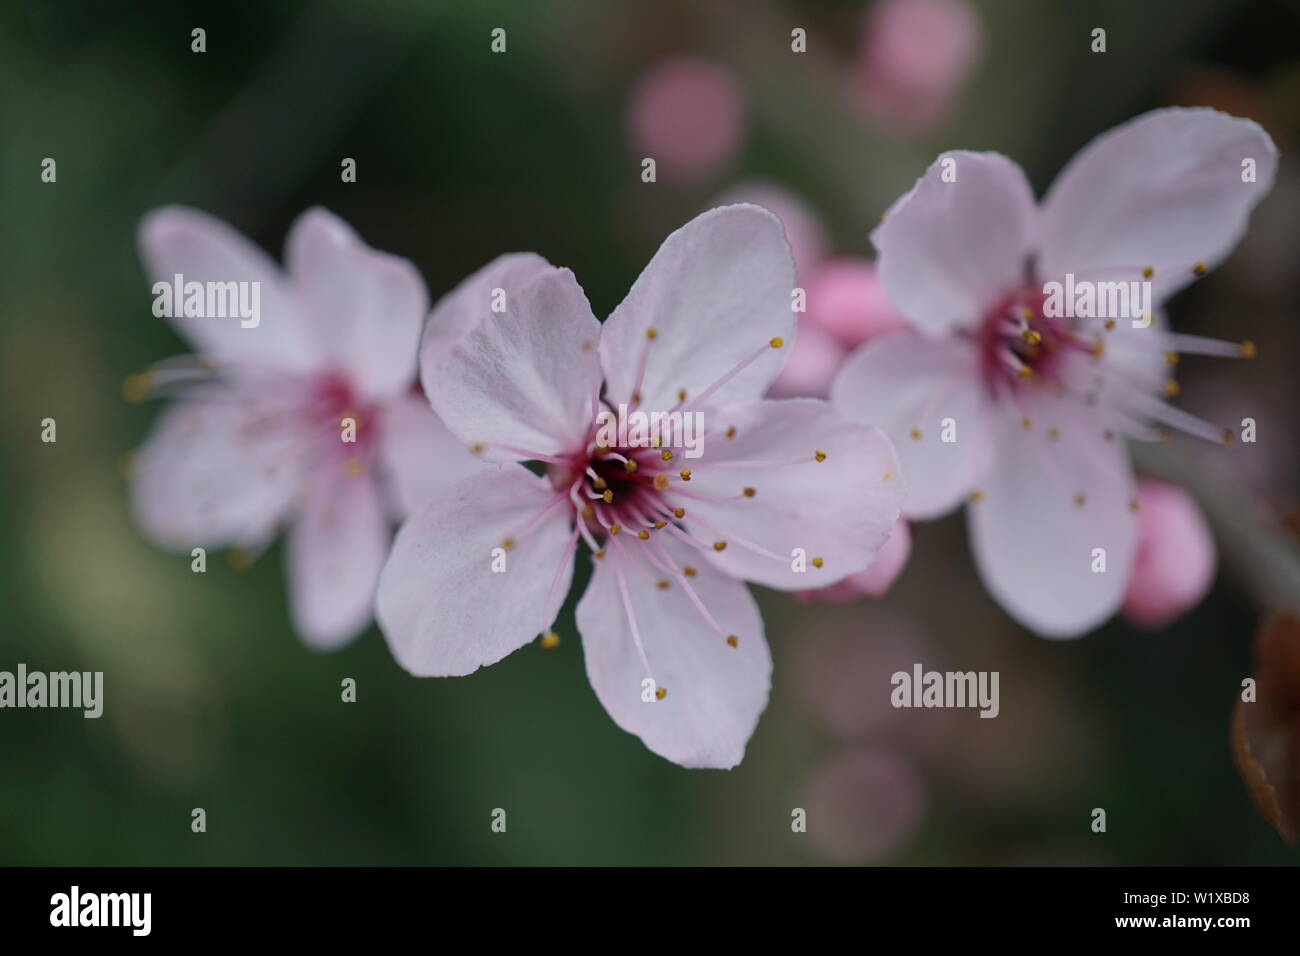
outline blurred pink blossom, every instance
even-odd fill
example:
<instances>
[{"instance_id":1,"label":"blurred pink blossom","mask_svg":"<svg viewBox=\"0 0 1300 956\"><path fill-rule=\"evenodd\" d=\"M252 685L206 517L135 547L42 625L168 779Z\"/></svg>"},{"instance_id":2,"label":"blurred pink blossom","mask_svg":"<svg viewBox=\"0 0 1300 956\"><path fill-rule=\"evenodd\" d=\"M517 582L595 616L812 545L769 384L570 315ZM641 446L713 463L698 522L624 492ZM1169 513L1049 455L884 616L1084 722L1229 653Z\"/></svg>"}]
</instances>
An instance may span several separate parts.
<instances>
[{"instance_id":1,"label":"blurred pink blossom","mask_svg":"<svg viewBox=\"0 0 1300 956\"><path fill-rule=\"evenodd\" d=\"M908 758L898 753L870 748L855 748L838 753L816 770L807 783L805 795L808 835L817 848L828 858L841 863L861 863L877 861L895 851L911 837L924 816L929 801L925 784Z\"/></svg>"},{"instance_id":2,"label":"blurred pink blossom","mask_svg":"<svg viewBox=\"0 0 1300 956\"><path fill-rule=\"evenodd\" d=\"M963 0L882 0L871 7L864 21L862 42L856 66L854 90L866 111L885 129L904 134L923 132L943 121L953 100L980 56L983 43L982 27L970 4Z\"/></svg>"},{"instance_id":3,"label":"blurred pink blossom","mask_svg":"<svg viewBox=\"0 0 1300 956\"><path fill-rule=\"evenodd\" d=\"M743 95L732 75L721 66L705 59L682 57L659 61L641 76L633 89L628 117L632 142L636 149L655 160L659 174L680 181L698 181L720 172L740 148L746 132L747 118Z\"/></svg>"},{"instance_id":4,"label":"blurred pink blossom","mask_svg":"<svg viewBox=\"0 0 1300 956\"><path fill-rule=\"evenodd\" d=\"M1146 629L1160 629L1201 601L1213 582L1217 562L1215 544L1207 522L1190 494L1180 486L1143 478L1139 483L1138 548L1122 612L1130 623Z\"/></svg>"}]
</instances>

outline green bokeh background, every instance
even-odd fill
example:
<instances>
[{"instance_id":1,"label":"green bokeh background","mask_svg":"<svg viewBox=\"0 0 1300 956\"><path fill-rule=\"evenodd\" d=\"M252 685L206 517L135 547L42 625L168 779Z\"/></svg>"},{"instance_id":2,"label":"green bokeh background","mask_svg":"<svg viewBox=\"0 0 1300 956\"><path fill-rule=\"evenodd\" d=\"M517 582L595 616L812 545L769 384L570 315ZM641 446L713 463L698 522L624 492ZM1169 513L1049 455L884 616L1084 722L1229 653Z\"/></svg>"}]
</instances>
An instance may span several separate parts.
<instances>
[{"instance_id":1,"label":"green bokeh background","mask_svg":"<svg viewBox=\"0 0 1300 956\"><path fill-rule=\"evenodd\" d=\"M608 720L587 684L570 605L560 617L561 648L528 647L467 679L415 680L394 664L377 630L332 656L307 651L288 628L279 545L242 572L213 555L206 575L145 542L130 522L123 465L158 410L122 399L124 376L185 347L153 316L133 228L148 208L178 201L213 211L279 256L287 226L304 207L326 204L376 247L410 257L437 296L497 253L532 249L577 272L598 316L612 310L662 238L739 178L766 177L798 192L819 214L840 254L868 255L867 229L943 147L996 148L1020 160L1038 189L1091 136L1140 111L1179 100L1191 78L1220 78L1220 95L1246 88L1285 154L1299 131L1300 12L1294 4L1248 0L1083 3L989 0L976 4L986 31L986 52L949 123L917 140L890 140L872 131L836 97L863 5L844 2L317 2L192 4L18 0L0 8L0 512L0 669L104 670L106 716L86 721L75 711L0 711L0 862L14 864L804 864L829 860L789 823L818 767L850 745L824 725L794 659L835 629L872 642L882 622L867 606L827 609L760 592L776 663L773 697L739 769L688 772L658 758ZM930 796L917 831L880 863L1288 864L1297 859L1254 810L1230 760L1227 722L1265 604L1231 555L1205 604L1164 632L1147 635L1117 622L1078 642L1049 644L1017 628L979 589L957 517L916 528L912 563L884 604L925 632L938 662L1003 673L1002 719L955 721L938 747L914 757ZM625 130L629 85L655 60L681 51L713 57L736 72L749 100L751 135L729 171L697 185L645 184ZM1242 399L1294 411L1296 270L1262 293L1235 261L1174 305L1180 328L1261 342L1266 360L1246 372L1194 365ZM1295 505L1293 489L1251 497L1272 515ZM887 694L887 673L862 672L862 694ZM809 30L809 55L788 53L792 26ZM507 28L508 54L489 54L489 30ZM1108 28L1108 53L1089 53L1091 27ZM1108 833L1089 831L1091 808L1108 808ZM358 183L340 183L341 158L357 159ZM57 158L58 183L40 183L40 161ZM190 53L190 29L206 28L208 52ZM207 810L208 833L191 833L191 808ZM344 677L358 681L358 703L339 702ZM39 441L44 417L57 419L58 443ZM508 811L506 834L488 828L495 807ZM892 748L897 742L864 732L865 745ZM1296 419L1260 417L1278 434Z\"/></svg>"}]
</instances>

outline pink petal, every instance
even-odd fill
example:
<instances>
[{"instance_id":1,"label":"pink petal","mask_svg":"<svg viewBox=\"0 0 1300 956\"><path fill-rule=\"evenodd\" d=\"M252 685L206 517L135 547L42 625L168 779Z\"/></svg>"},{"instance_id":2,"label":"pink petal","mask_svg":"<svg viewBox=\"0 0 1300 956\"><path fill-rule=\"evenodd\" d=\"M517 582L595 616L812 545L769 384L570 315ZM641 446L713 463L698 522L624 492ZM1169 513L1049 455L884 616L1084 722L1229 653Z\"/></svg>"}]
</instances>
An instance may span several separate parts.
<instances>
[{"instance_id":1,"label":"pink petal","mask_svg":"<svg viewBox=\"0 0 1300 956\"><path fill-rule=\"evenodd\" d=\"M1038 216L1030 186L1020 166L1000 154L957 151L942 154L908 193L896 201L871 236L878 252L878 273L892 304L920 331L936 336L975 326L1002 297L1022 284L1027 258L1036 247ZM943 181L945 170L950 170L955 181Z\"/></svg>"},{"instance_id":2,"label":"pink petal","mask_svg":"<svg viewBox=\"0 0 1300 956\"><path fill-rule=\"evenodd\" d=\"M710 208L741 203L749 203L765 208L780 219L796 265L797 275L806 276L825 256L827 245L825 230L814 211L799 197L782 186L762 180L748 180L740 183L728 189L711 203Z\"/></svg>"},{"instance_id":3,"label":"pink petal","mask_svg":"<svg viewBox=\"0 0 1300 956\"><path fill-rule=\"evenodd\" d=\"M679 390L696 397L757 350L765 350L756 360L711 396L710 404L758 398L776 377L784 356L781 349L766 348L773 337L791 340L795 324L792 310L793 264L778 218L757 206L737 205L714 209L695 218L666 239L623 301L604 324L599 352L607 383L606 400L612 404L631 401L642 356L650 345L643 382L639 387L642 409L665 411L677 406ZM649 328L658 333L652 343L646 339Z\"/></svg>"},{"instance_id":4,"label":"pink petal","mask_svg":"<svg viewBox=\"0 0 1300 956\"><path fill-rule=\"evenodd\" d=\"M1087 406L1068 400L1043 398L1027 410L1034 424L1027 429L1008 418L997 437L997 463L980 488L983 498L968 506L968 525L978 569L988 592L1025 627L1048 638L1077 637L1102 623L1120 609L1136 549L1137 521L1132 509L1137 489L1123 441L1105 438L1105 425L1093 419ZM1095 548L1105 550L1105 572L1094 572ZM1048 437L1052 426L1060 430L1058 439Z\"/></svg>"},{"instance_id":5,"label":"pink petal","mask_svg":"<svg viewBox=\"0 0 1300 956\"><path fill-rule=\"evenodd\" d=\"M301 467L293 449L301 444L301 435L258 426L265 410L254 400L225 389L206 393L208 400L183 400L162 412L150 435L133 459L131 495L134 514L147 535L162 546L185 551L197 546L258 545L269 539L300 488Z\"/></svg>"},{"instance_id":6,"label":"pink petal","mask_svg":"<svg viewBox=\"0 0 1300 956\"><path fill-rule=\"evenodd\" d=\"M509 462L466 479L426 505L401 527L381 575L375 615L397 661L416 676L459 676L496 662L551 627L568 591L574 565L569 547L572 510L559 503L524 530L555 493L549 482ZM493 572L493 564L504 554L505 571Z\"/></svg>"},{"instance_id":7,"label":"pink petal","mask_svg":"<svg viewBox=\"0 0 1300 956\"><path fill-rule=\"evenodd\" d=\"M490 460L521 460L570 452L581 447L594 416L593 400L602 378L596 349L602 330L571 271L555 268L534 256L503 256L466 280L435 307L420 351L421 382L437 415L467 445L485 444L484 457ZM504 311L493 312L494 288L504 293Z\"/></svg>"},{"instance_id":8,"label":"pink petal","mask_svg":"<svg viewBox=\"0 0 1300 956\"><path fill-rule=\"evenodd\" d=\"M350 384L364 398L381 400L408 390L415 378L417 344L429 304L424 282L410 261L369 248L349 225L325 209L316 207L302 214L291 229L286 246L286 266L297 287L312 332L328 362L346 372Z\"/></svg>"},{"instance_id":9,"label":"pink petal","mask_svg":"<svg viewBox=\"0 0 1300 956\"><path fill-rule=\"evenodd\" d=\"M1138 549L1123 606L1124 617L1138 626L1153 630L1162 628L1201 601L1213 582L1217 562L1215 542L1205 519L1192 496L1180 486L1144 478L1139 482Z\"/></svg>"},{"instance_id":10,"label":"pink petal","mask_svg":"<svg viewBox=\"0 0 1300 956\"><path fill-rule=\"evenodd\" d=\"M865 569L887 538L899 514L906 488L894 450L882 433L872 426L851 424L826 403L808 398L743 403L715 409L700 460L681 459L685 467L696 466L690 482L674 482L668 499L686 509L685 527L706 545L706 556L729 575L793 591L831 584L847 574ZM797 571L796 548L803 551L803 568ZM714 550L714 541L726 541L725 551ZM727 439L725 432L735 426L735 436ZM826 453L823 461L814 459L817 451ZM755 490L752 498L744 495L746 487Z\"/></svg>"},{"instance_id":11,"label":"pink petal","mask_svg":"<svg viewBox=\"0 0 1300 956\"><path fill-rule=\"evenodd\" d=\"M225 223L198 210L180 206L168 206L153 210L142 220L137 240L150 282L173 283L175 274L181 274L184 282L217 283L240 282L258 283L259 314L256 326L245 327L239 316L174 317L170 320L195 349L213 361L242 363L303 372L318 368L321 360L316 342L302 315L300 303L278 267L264 252ZM173 311L183 312L183 300Z\"/></svg>"},{"instance_id":12,"label":"pink petal","mask_svg":"<svg viewBox=\"0 0 1300 956\"><path fill-rule=\"evenodd\" d=\"M792 345L788 347L785 363L769 391L773 397L824 397L847 354L846 349L835 337L801 315L797 322L798 330Z\"/></svg>"},{"instance_id":13,"label":"pink petal","mask_svg":"<svg viewBox=\"0 0 1300 956\"><path fill-rule=\"evenodd\" d=\"M828 261L815 270L807 282L807 317L813 323L835 336L844 347L851 350L870 339L905 329L908 323L891 305L874 266L869 261L847 258Z\"/></svg>"},{"instance_id":14,"label":"pink petal","mask_svg":"<svg viewBox=\"0 0 1300 956\"><path fill-rule=\"evenodd\" d=\"M454 436L432 411L423 395L408 394L391 401L381 409L379 450L390 499L396 506L394 510L397 520L403 520L437 495L486 466L479 458L473 455L462 441Z\"/></svg>"},{"instance_id":15,"label":"pink petal","mask_svg":"<svg viewBox=\"0 0 1300 956\"><path fill-rule=\"evenodd\" d=\"M373 475L351 475L331 467L312 476L302 509L288 533L286 555L290 589L290 605L295 628L307 644L319 650L336 650L357 637L370 623L377 579L387 553L391 531Z\"/></svg>"},{"instance_id":16,"label":"pink petal","mask_svg":"<svg viewBox=\"0 0 1300 956\"><path fill-rule=\"evenodd\" d=\"M1153 267L1156 293L1160 299L1193 281L1196 262L1212 268L1228 255L1243 235L1251 209L1273 186L1278 151L1266 132L1253 121L1231 117L1207 108L1170 108L1147 112L1093 139L1061 172L1044 199L1040 275L1047 281L1071 272L1080 277L1092 273L1113 279L1108 270L1128 269L1127 279L1144 267ZM1243 160L1255 160L1256 182L1243 182Z\"/></svg>"},{"instance_id":17,"label":"pink petal","mask_svg":"<svg viewBox=\"0 0 1300 956\"><path fill-rule=\"evenodd\" d=\"M810 601L848 602L865 597L880 598L888 591L902 571L910 557L911 545L910 525L901 517L871 564L866 570L849 575L837 583L822 589L799 592L797 596Z\"/></svg>"},{"instance_id":18,"label":"pink petal","mask_svg":"<svg viewBox=\"0 0 1300 956\"><path fill-rule=\"evenodd\" d=\"M909 517L922 520L937 517L957 507L985 477L994 453L992 435L999 412L988 396L979 368L977 348L963 339L935 340L913 333L902 333L867 343L847 360L831 389L831 400L838 410L851 420L876 424L894 442L909 489L902 511ZM955 441L944 442L945 420L952 419Z\"/></svg>"},{"instance_id":19,"label":"pink petal","mask_svg":"<svg viewBox=\"0 0 1300 956\"><path fill-rule=\"evenodd\" d=\"M758 608L745 586L698 561L696 553L679 542L664 538L663 545L675 567L697 566L696 577L674 580L666 590L656 586L665 575L647 565L631 544L612 544L605 559L596 561L594 573L575 613L582 637L588 677L599 699L617 725L641 738L650 750L685 767L731 768L740 762L770 693L771 661ZM724 633L715 631L691 601L681 580L687 581ZM649 670L638 652L620 586L620 570ZM648 694L643 683L648 677L655 682ZM665 696L658 700L652 691L665 687ZM734 648L726 640L727 634L738 637Z\"/></svg>"}]
</instances>

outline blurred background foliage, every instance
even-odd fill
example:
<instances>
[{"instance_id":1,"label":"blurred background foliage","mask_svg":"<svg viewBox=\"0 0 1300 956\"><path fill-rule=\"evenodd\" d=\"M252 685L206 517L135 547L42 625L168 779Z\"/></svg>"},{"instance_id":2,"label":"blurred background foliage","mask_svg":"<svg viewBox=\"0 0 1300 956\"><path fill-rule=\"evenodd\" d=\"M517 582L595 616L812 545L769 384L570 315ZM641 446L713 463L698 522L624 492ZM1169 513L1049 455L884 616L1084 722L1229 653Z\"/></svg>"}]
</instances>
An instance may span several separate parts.
<instances>
[{"instance_id":1,"label":"blurred background foliage","mask_svg":"<svg viewBox=\"0 0 1300 956\"><path fill-rule=\"evenodd\" d=\"M242 572L213 555L205 576L145 542L127 513L123 465L158 410L122 399L124 376L185 347L153 315L133 236L142 213L165 202L191 203L226 219L278 256L288 224L303 208L321 203L343 216L374 246L412 258L436 296L499 252L532 249L577 272L598 316L611 311L664 236L739 183L761 180L805 202L835 255L869 256L868 230L942 148L998 149L1021 161L1038 190L1092 136L1141 111L1168 103L1213 104L1264 123L1284 153L1278 182L1233 260L1172 305L1176 328L1260 343L1256 364L1197 361L1183 383L1186 408L1257 417L1262 435L1251 460L1177 438L1170 469L1213 480L1196 488L1226 542L1244 499L1274 534L1296 506L1296 380L1300 178L1293 154L1300 127L1300 5L1279 0L986 0L970 3L983 41L944 119L902 136L870 121L848 95L868 4L830 0L574 0L570 2L165 2L18 0L0 7L0 454L0 669L104 670L107 708L98 722L71 711L0 711L0 862L23 864L650 864L887 863L1286 864L1297 859L1255 811L1231 761L1227 730L1258 618L1277 597L1226 547L1215 589L1195 611L1156 634L1115 622L1078 642L1048 643L1021 630L990 602L975 578L960 517L916 527L912 562L886 599L846 605L802 604L787 595L760 593L776 662L773 696L742 765L732 772L685 771L655 756L609 721L588 686L569 607L555 652L530 646L467 679L414 680L396 666L375 629L333 656L306 651L289 629L278 545ZM662 60L685 54L717 64L739 90L742 130L729 154L707 172L645 184L627 115L638 79ZM926 667L1001 671L1001 717L883 709L891 671L920 660ZM808 53L790 53L791 28L807 29ZM809 810L809 834L791 833L794 807ZM490 53L490 30L507 29L508 53ZM344 677L357 679L358 703L339 702ZM193 807L207 809L208 833L190 832ZM1107 29L1107 53L1090 52L1090 30ZM1090 832L1092 807L1108 811L1106 834ZM40 443L44 417L57 419L58 443ZM57 184L38 178L45 156L58 160ZM340 182L342 158L357 159L358 182ZM495 807L508 810L507 834L488 828ZM207 30L207 53L190 52L192 28ZM1249 555L1255 531L1233 539Z\"/></svg>"}]
</instances>

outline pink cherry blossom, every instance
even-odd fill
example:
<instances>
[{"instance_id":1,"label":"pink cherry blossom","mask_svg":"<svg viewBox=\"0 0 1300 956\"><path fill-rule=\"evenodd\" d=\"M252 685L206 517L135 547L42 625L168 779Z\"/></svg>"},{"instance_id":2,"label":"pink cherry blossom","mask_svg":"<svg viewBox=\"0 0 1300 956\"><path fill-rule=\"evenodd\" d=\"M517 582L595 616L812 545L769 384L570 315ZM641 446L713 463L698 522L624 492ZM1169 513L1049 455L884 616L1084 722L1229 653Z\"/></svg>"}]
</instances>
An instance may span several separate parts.
<instances>
[{"instance_id":1,"label":"pink cherry blossom","mask_svg":"<svg viewBox=\"0 0 1300 956\"><path fill-rule=\"evenodd\" d=\"M1092 141L1069 163L1038 206L1021 169L995 153L944 153L873 232L882 283L913 330L868 343L850 358L831 389L832 401L854 419L877 422L895 441L910 484L904 511L911 518L934 518L972 499L966 515L978 569L992 596L1026 627L1048 637L1077 636L1110 617L1122 603L1137 547L1137 491L1124 439L1157 440L1176 428L1218 442L1228 435L1164 401L1178 391L1171 374L1179 352L1250 356L1254 347L1171 334L1159 317L1164 300L1226 258L1243 234L1250 211L1272 186L1277 150L1259 125L1206 109L1164 109L1139 116ZM1045 285L1071 275L1090 281L1149 282L1153 318L1079 319L1049 315Z\"/></svg>"},{"instance_id":2,"label":"pink cherry blossom","mask_svg":"<svg viewBox=\"0 0 1300 956\"><path fill-rule=\"evenodd\" d=\"M905 134L920 133L942 121L980 55L983 41L981 24L968 0L882 0L872 5L864 22L863 41L857 65L856 89L866 110L880 125L893 132Z\"/></svg>"},{"instance_id":3,"label":"pink cherry blossom","mask_svg":"<svg viewBox=\"0 0 1300 956\"><path fill-rule=\"evenodd\" d=\"M357 636L371 619L375 584L390 543L392 526L430 496L482 466L439 422L414 389L418 340L429 300L423 281L409 261L367 247L347 224L322 208L309 209L295 222L288 236L285 269L224 223L192 208L166 207L150 212L139 229L140 250L151 280L260 284L260 321L246 327L238 317L178 315L171 320L198 354L161 362L136 380L146 390L177 395L133 460L132 498L138 523L157 544L186 552L195 547L236 546L256 550L266 547L282 523L288 527L286 555L292 621L306 644L319 649L338 648Z\"/></svg>"},{"instance_id":4,"label":"pink cherry blossom","mask_svg":"<svg viewBox=\"0 0 1300 956\"><path fill-rule=\"evenodd\" d=\"M688 57L679 57L657 63L640 78L634 89L629 110L630 133L634 146L656 160L657 166L667 177L687 181L704 179L719 171L734 155L743 141L747 124L746 107L739 86L727 70L712 61Z\"/></svg>"},{"instance_id":5,"label":"pink cherry blossom","mask_svg":"<svg viewBox=\"0 0 1300 956\"><path fill-rule=\"evenodd\" d=\"M1123 605L1124 618L1140 627L1153 630L1162 628L1201 601L1213 582L1217 560L1214 540L1206 521L1191 495L1183 488L1166 482L1144 479L1138 483L1138 544L1132 572Z\"/></svg>"},{"instance_id":6,"label":"pink cherry blossom","mask_svg":"<svg viewBox=\"0 0 1300 956\"><path fill-rule=\"evenodd\" d=\"M593 574L575 614L593 689L615 722L665 758L688 767L731 767L739 762L769 695L771 662L757 605L742 581L795 590L819 579L828 583L865 568L888 535L904 495L893 448L877 428L849 423L823 401L762 399L793 328L791 255L776 216L755 206L737 205L708 211L668 237L607 322L598 322L573 274L529 253L501 257L470 277L434 308L421 349L421 375L431 403L448 428L496 468L461 482L410 518L400 531L380 580L376 614L397 661L417 676L463 675L499 660L553 627L572 580L575 551L583 543L594 557ZM636 412L699 412L706 430L698 458L679 445L607 440L598 424L630 422ZM543 476L521 465L526 460L546 468Z\"/></svg>"}]
</instances>

